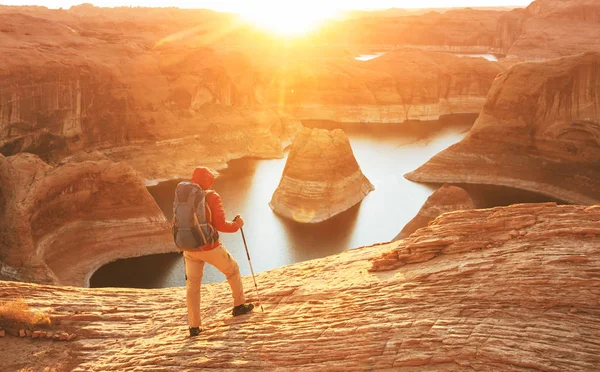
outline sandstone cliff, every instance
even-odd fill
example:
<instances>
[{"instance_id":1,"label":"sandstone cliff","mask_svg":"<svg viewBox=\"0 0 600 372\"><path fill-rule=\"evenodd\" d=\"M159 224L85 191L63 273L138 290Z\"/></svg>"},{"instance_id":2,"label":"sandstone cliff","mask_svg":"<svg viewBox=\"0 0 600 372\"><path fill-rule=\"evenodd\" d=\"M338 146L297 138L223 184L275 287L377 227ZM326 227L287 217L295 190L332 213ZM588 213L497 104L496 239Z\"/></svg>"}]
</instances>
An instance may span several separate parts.
<instances>
[{"instance_id":1,"label":"sandstone cliff","mask_svg":"<svg viewBox=\"0 0 600 372\"><path fill-rule=\"evenodd\" d=\"M276 213L299 222L310 223L317 223L332 217L348 209L362 200L374 187L363 174L355 158L348 138L342 130L338 129L331 131L323 129L311 129L305 128L298 135L293 143L279 184L273 195L270 206Z\"/></svg>"},{"instance_id":2,"label":"sandstone cliff","mask_svg":"<svg viewBox=\"0 0 600 372\"><path fill-rule=\"evenodd\" d=\"M597 24L600 17L600 3L595 0L536 0L526 8L507 10L457 9L444 12L433 11L417 15L407 16L390 10L385 17L366 14L353 19L332 23L324 28L319 35L321 41L367 47L374 50L383 51L407 46L428 50L458 53L493 53L513 60L520 59L545 59L591 51L599 51L600 29Z\"/></svg>"},{"instance_id":3,"label":"sandstone cliff","mask_svg":"<svg viewBox=\"0 0 600 372\"><path fill-rule=\"evenodd\" d=\"M394 241L406 238L417 230L428 225L432 221L439 216L445 213L461 210L467 210L475 208L474 202L466 191L460 187L448 185L444 185L434 192L426 201L415 217L409 222L393 240Z\"/></svg>"},{"instance_id":4,"label":"sandstone cliff","mask_svg":"<svg viewBox=\"0 0 600 372\"><path fill-rule=\"evenodd\" d=\"M31 154L24 153L6 158L0 155L0 275L7 279L67 285L86 286L93 272L103 265L117 259L155 253L169 252L175 249L167 221L138 176L129 166L108 160L90 161L74 159L70 162L56 167L51 166Z\"/></svg>"},{"instance_id":5,"label":"sandstone cliff","mask_svg":"<svg viewBox=\"0 0 600 372\"><path fill-rule=\"evenodd\" d=\"M301 120L328 120L342 122L398 123L410 120L437 120L442 115L470 113L478 113L483 106L487 92L496 76L504 70L499 64L482 59L458 57L447 53L430 52L413 49L401 49L384 55L371 61L363 62L350 59L337 59L321 61L301 57L293 63L285 63L276 69L268 98L275 105Z\"/></svg>"},{"instance_id":6,"label":"sandstone cliff","mask_svg":"<svg viewBox=\"0 0 600 372\"><path fill-rule=\"evenodd\" d=\"M222 165L231 159L246 156L283 157L283 147L291 141L299 127L299 122L258 102L255 91L259 73L247 54L225 47L213 49L206 42L182 46L178 42L182 38L192 44L199 34L216 33L210 44L217 44L234 36L220 32L232 22L229 15L206 12L160 9L145 11L125 8L107 9L84 6L62 11L31 7L0 7L0 41L3 46L0 57L4 62L0 69L0 152L6 156L22 152L31 152L54 164L62 158L83 150L96 149L104 152L115 161L127 160L147 179L180 176L199 164ZM199 24L202 19L207 30L198 29L179 35L180 28ZM180 162L167 162L177 156Z\"/></svg>"},{"instance_id":7,"label":"sandstone cliff","mask_svg":"<svg viewBox=\"0 0 600 372\"><path fill-rule=\"evenodd\" d=\"M444 215L404 241L348 251L342 254L282 268L257 275L265 312L256 311L247 316L231 318L229 289L226 283L203 285L202 310L204 331L194 340L187 337L184 287L157 290L64 288L0 281L0 299L23 297L33 310L47 312L63 329L79 336L70 344L14 338L1 343L3 367L9 370L51 367L64 370L177 370L181 369L208 370L336 370L353 371L382 370L508 370L593 371L600 362L600 317L598 313L600 254L596 244L600 236L600 208L538 204L456 212ZM251 277L242 279L250 300L256 300Z\"/></svg>"},{"instance_id":8,"label":"sandstone cliff","mask_svg":"<svg viewBox=\"0 0 600 372\"><path fill-rule=\"evenodd\" d=\"M486 184L506 186L535 192L577 204L594 204L600 201L600 53L587 53L581 55L557 59L541 63L526 63L515 66L499 76L490 91L485 106L471 131L465 139L440 153L415 171L405 175L409 180L420 182Z\"/></svg>"},{"instance_id":9,"label":"sandstone cliff","mask_svg":"<svg viewBox=\"0 0 600 372\"><path fill-rule=\"evenodd\" d=\"M504 45L508 57L517 57L533 59L553 58L590 51L600 51L600 45L598 41L600 37L600 3L594 0L536 0L523 12L519 13L517 18L513 18L512 25L503 24L504 28L518 34L513 43Z\"/></svg>"}]
</instances>

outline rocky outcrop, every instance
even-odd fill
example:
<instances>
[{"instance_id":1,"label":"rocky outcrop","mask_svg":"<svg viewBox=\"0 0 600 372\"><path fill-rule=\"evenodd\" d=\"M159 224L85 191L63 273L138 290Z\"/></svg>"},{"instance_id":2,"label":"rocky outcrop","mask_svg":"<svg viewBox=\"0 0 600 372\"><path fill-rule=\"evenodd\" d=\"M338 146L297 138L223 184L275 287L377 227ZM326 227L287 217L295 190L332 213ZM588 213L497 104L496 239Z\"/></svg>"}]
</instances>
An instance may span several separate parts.
<instances>
[{"instance_id":1,"label":"rocky outcrop","mask_svg":"<svg viewBox=\"0 0 600 372\"><path fill-rule=\"evenodd\" d=\"M459 143L443 151L415 171L407 174L406 178L417 182L489 184L511 187L531 191L576 204L594 204L600 202L600 53L587 53L581 55L557 59L541 63L526 63L515 66L499 76L491 90L484 108L469 134Z\"/></svg>"},{"instance_id":2,"label":"rocky outcrop","mask_svg":"<svg viewBox=\"0 0 600 372\"><path fill-rule=\"evenodd\" d=\"M512 37L513 43L504 43L503 48L508 57L516 57L530 59L545 59L576 54L588 51L600 51L600 45L597 41L600 37L600 3L594 0L536 0L523 12L514 12L509 21L505 18L500 24L499 28L509 34L518 34L518 38Z\"/></svg>"},{"instance_id":3,"label":"rocky outcrop","mask_svg":"<svg viewBox=\"0 0 600 372\"><path fill-rule=\"evenodd\" d=\"M439 216L443 214L460 210L467 210L475 208L474 202L466 191L460 187L448 185L444 185L434 192L426 201L415 217L409 222L393 240L394 241L406 238L417 230L428 225L432 221Z\"/></svg>"},{"instance_id":4,"label":"rocky outcrop","mask_svg":"<svg viewBox=\"0 0 600 372\"><path fill-rule=\"evenodd\" d=\"M308 223L314 223L321 222L338 214L350 208L361 201L374 187L363 174L354 156L348 137L341 129L330 131L323 129L312 129L304 128L298 135L292 144L280 182L269 205L276 213L299 222Z\"/></svg>"},{"instance_id":5,"label":"rocky outcrop","mask_svg":"<svg viewBox=\"0 0 600 372\"><path fill-rule=\"evenodd\" d=\"M0 156L0 202L2 206L0 213L0 270L2 277L15 280L67 285L87 286L92 273L103 265L117 259L155 253L174 251L169 225L137 174L128 166L122 163L114 163L108 159L93 161L80 159L55 167L49 165L34 155L25 153L9 157Z\"/></svg>"},{"instance_id":6,"label":"rocky outcrop","mask_svg":"<svg viewBox=\"0 0 600 372\"><path fill-rule=\"evenodd\" d=\"M300 263L256 275L265 312L257 309L248 316L232 318L230 314L231 298L227 283L203 285L203 332L193 340L187 337L184 287L155 290L63 288L0 281L0 300L23 297L33 310L45 311L67 332L77 332L77 338L68 344L13 338L3 344L3 368L10 370L64 366L65 370L191 369L336 370L515 370L590 371L600 364L600 316L598 312L600 257L597 242L600 235L600 207L530 204L445 214L404 241L352 250L326 258ZM251 276L242 279L250 301L256 300ZM380 262L383 255L394 257L395 265ZM35 351L36 359L27 358Z\"/></svg>"},{"instance_id":7,"label":"rocky outcrop","mask_svg":"<svg viewBox=\"0 0 600 372\"><path fill-rule=\"evenodd\" d=\"M274 88L270 89L269 100L293 116L303 120L328 120L340 122L400 123L409 120L437 120L443 115L471 113L478 113L482 108L487 93L496 76L504 70L499 64L482 59L458 57L450 54L409 49L401 49L366 62L346 59L320 62L304 58L293 64L284 64L275 75Z\"/></svg>"}]
</instances>

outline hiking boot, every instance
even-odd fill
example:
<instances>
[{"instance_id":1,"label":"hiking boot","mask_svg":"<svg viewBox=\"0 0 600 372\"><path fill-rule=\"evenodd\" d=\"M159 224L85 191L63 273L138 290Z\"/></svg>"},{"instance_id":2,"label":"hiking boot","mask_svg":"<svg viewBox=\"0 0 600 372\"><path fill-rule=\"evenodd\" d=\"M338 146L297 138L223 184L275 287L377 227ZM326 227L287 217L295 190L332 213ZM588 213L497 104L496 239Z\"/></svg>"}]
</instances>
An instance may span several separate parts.
<instances>
[{"instance_id":1,"label":"hiking boot","mask_svg":"<svg viewBox=\"0 0 600 372\"><path fill-rule=\"evenodd\" d=\"M232 315L235 316L237 316L245 314L253 310L254 306L252 303L247 303L249 304L244 304L237 306L234 307L232 311Z\"/></svg>"},{"instance_id":2,"label":"hiking boot","mask_svg":"<svg viewBox=\"0 0 600 372\"><path fill-rule=\"evenodd\" d=\"M190 336L191 337L193 337L198 336L201 331L199 327L191 327L193 328L189 328Z\"/></svg>"}]
</instances>

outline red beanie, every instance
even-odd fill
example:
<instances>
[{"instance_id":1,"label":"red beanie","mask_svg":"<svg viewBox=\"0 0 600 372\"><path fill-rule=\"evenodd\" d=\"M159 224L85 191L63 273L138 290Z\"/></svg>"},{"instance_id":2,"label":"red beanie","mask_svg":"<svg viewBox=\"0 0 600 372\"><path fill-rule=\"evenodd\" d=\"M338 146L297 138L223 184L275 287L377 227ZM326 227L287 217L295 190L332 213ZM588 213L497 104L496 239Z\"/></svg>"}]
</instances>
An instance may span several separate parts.
<instances>
[{"instance_id":1,"label":"red beanie","mask_svg":"<svg viewBox=\"0 0 600 372\"><path fill-rule=\"evenodd\" d=\"M191 181L199 185L203 189L209 189L212 185L215 179L214 175L208 168L204 167L197 167L193 172Z\"/></svg>"}]
</instances>

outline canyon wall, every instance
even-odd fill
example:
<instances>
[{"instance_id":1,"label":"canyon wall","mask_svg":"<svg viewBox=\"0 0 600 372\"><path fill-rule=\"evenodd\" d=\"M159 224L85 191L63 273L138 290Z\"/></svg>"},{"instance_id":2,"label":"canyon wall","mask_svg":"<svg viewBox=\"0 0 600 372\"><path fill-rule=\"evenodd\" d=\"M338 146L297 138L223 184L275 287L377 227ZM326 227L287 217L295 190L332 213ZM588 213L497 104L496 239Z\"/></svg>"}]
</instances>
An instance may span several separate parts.
<instances>
[{"instance_id":1,"label":"canyon wall","mask_svg":"<svg viewBox=\"0 0 600 372\"><path fill-rule=\"evenodd\" d=\"M587 53L538 63L527 63L516 65L498 77L489 93L485 106L472 129L465 139L438 154L418 169L406 175L408 179L418 182L439 182L501 185L531 191L576 204L594 204L600 201L600 53Z\"/></svg>"},{"instance_id":2,"label":"canyon wall","mask_svg":"<svg viewBox=\"0 0 600 372\"><path fill-rule=\"evenodd\" d=\"M298 222L309 223L321 222L334 216L350 208L361 201L374 187L363 174L354 156L348 137L341 129L330 131L323 129L312 129L304 128L298 135L292 144L280 182L269 205L277 213Z\"/></svg>"},{"instance_id":3,"label":"canyon wall","mask_svg":"<svg viewBox=\"0 0 600 372\"><path fill-rule=\"evenodd\" d=\"M3 207L0 211L0 272L5 279L65 285L86 286L93 272L103 265L120 258L175 251L168 223L136 173L126 164L114 163L98 154L95 161L87 159L72 159L67 163L54 167L32 154L22 153L11 157L0 157L2 186L0 201Z\"/></svg>"},{"instance_id":4,"label":"canyon wall","mask_svg":"<svg viewBox=\"0 0 600 372\"><path fill-rule=\"evenodd\" d=\"M305 58L279 68L273 85L280 90L271 89L269 99L275 105L282 108L291 115L302 120L327 120L341 122L389 123L399 123L409 120L438 120L442 115L478 113L483 106L487 92L496 76L504 70L498 63L476 58L463 58L446 53L430 52L413 49L401 49L366 62L351 60L336 60L318 63Z\"/></svg>"},{"instance_id":5,"label":"canyon wall","mask_svg":"<svg viewBox=\"0 0 600 372\"><path fill-rule=\"evenodd\" d=\"M553 58L590 51L600 51L598 21L600 17L600 4L594 0L536 0L526 8L507 10L458 9L442 12L433 11L417 15L399 14L392 9L387 11L387 17L363 13L361 17L356 17L327 25L320 33L319 41L377 51L387 51L406 46L425 50L475 54L490 53L508 57L514 63L520 60L533 60Z\"/></svg>"}]
</instances>

